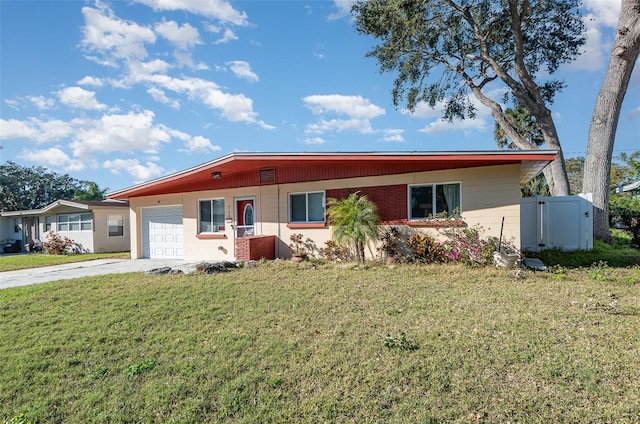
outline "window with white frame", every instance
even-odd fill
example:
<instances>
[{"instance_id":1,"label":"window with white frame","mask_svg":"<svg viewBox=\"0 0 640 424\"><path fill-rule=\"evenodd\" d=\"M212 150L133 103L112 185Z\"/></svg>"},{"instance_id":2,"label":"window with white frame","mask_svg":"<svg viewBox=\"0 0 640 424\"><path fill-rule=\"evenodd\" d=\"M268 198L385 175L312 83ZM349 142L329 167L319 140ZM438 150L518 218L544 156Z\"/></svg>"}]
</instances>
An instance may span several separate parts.
<instances>
[{"instance_id":1,"label":"window with white frame","mask_svg":"<svg viewBox=\"0 0 640 424\"><path fill-rule=\"evenodd\" d=\"M417 185L409 186L409 219L422 219L430 217L443 216L450 216L461 212L461 183L445 183L443 184L437 184Z\"/></svg>"},{"instance_id":2,"label":"window with white frame","mask_svg":"<svg viewBox=\"0 0 640 424\"><path fill-rule=\"evenodd\" d=\"M120 214L115 214L113 215L107 215L107 223L108 237L124 237L124 215Z\"/></svg>"},{"instance_id":3,"label":"window with white frame","mask_svg":"<svg viewBox=\"0 0 640 424\"><path fill-rule=\"evenodd\" d=\"M306 193L293 193L289 194L289 223L321 223L325 221L325 192L308 192Z\"/></svg>"},{"instance_id":4,"label":"window with white frame","mask_svg":"<svg viewBox=\"0 0 640 424\"><path fill-rule=\"evenodd\" d=\"M208 200L199 200L199 233L215 233L224 231L225 220L224 199L208 199Z\"/></svg>"},{"instance_id":5,"label":"window with white frame","mask_svg":"<svg viewBox=\"0 0 640 424\"><path fill-rule=\"evenodd\" d=\"M62 214L57 216L57 231L88 231L92 230L92 213L82 213L80 214Z\"/></svg>"}]
</instances>

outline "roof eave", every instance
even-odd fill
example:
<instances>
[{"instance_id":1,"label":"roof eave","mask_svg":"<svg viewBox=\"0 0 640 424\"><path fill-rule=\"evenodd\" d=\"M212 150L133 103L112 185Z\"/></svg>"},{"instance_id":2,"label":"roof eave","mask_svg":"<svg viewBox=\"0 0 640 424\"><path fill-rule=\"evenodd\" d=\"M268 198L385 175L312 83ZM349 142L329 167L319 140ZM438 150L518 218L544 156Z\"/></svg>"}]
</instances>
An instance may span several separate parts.
<instances>
[{"instance_id":1,"label":"roof eave","mask_svg":"<svg viewBox=\"0 0 640 424\"><path fill-rule=\"evenodd\" d=\"M462 160L467 160L471 158L479 160L488 159L501 159L505 160L516 159L522 162L542 162L538 170L527 181L540 172L542 168L556 158L558 152L554 150L509 151L504 150L500 151L448 151L426 152L413 151L409 152L280 152L255 153L251 152L236 152L182 171L142 183L117 191L108 194L107 199L128 199L132 197L136 197L136 193L143 193L148 189L157 185L170 183L203 171L210 172L223 165L235 161L256 161L268 159L273 160L299 160L303 158L307 160L342 160L346 161L361 160L385 161L391 158L413 161Z\"/></svg>"}]
</instances>

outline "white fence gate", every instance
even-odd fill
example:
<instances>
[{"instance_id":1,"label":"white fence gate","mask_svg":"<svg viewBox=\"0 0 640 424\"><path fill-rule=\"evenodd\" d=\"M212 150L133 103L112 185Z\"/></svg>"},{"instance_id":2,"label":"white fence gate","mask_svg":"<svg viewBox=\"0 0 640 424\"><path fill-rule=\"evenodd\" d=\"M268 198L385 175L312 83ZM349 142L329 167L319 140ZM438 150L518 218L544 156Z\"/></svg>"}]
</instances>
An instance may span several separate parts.
<instances>
[{"instance_id":1,"label":"white fence gate","mask_svg":"<svg viewBox=\"0 0 640 424\"><path fill-rule=\"evenodd\" d=\"M520 223L521 233L521 250L526 251L539 251L544 249L557 248L567 251L580 250L593 250L593 205L589 199L577 196L546 197L538 196L530 198L521 199Z\"/></svg>"}]
</instances>

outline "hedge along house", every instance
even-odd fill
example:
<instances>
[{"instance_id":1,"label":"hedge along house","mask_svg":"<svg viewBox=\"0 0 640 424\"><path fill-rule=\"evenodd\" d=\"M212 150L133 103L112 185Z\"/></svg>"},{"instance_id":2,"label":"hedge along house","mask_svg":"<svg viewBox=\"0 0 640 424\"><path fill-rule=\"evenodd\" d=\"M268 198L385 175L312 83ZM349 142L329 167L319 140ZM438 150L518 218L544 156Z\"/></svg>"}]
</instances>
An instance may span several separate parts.
<instances>
[{"instance_id":1,"label":"hedge along house","mask_svg":"<svg viewBox=\"0 0 640 424\"><path fill-rule=\"evenodd\" d=\"M274 153L234 153L193 168L109 194L107 198L128 200L131 214L131 258L181 258L187 260L247 260L265 258L290 257L288 246L291 235L298 233L309 238L321 249L331 237L331 229L325 220L327 198L341 198L358 190L378 205L378 212L383 224L411 226L420 231L430 231L427 216L459 210L467 226L480 225L489 231L489 235L499 236L502 220L504 216L504 238L520 246L520 187L536 175L557 156L555 151L475 151L469 152Z\"/></svg>"},{"instance_id":2,"label":"hedge along house","mask_svg":"<svg viewBox=\"0 0 640 424\"><path fill-rule=\"evenodd\" d=\"M46 242L48 233L52 231L73 241L77 250L81 252L94 253L120 252L129 250L129 206L127 201L80 201L58 200L41 209L14 211L5 211L0 213L0 237L6 250L14 252L19 252L27 250L27 246L37 241Z\"/></svg>"}]
</instances>

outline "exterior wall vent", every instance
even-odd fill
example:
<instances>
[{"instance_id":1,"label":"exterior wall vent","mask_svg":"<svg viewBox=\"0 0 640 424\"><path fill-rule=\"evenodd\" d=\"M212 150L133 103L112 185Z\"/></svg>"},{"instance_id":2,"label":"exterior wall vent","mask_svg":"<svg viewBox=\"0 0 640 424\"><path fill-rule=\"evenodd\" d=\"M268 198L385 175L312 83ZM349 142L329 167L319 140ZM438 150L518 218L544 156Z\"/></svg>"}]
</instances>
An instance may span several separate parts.
<instances>
[{"instance_id":1,"label":"exterior wall vent","mask_svg":"<svg viewBox=\"0 0 640 424\"><path fill-rule=\"evenodd\" d=\"M260 183L263 184L271 184L275 183L275 171L274 167L269 169L261 169L260 172Z\"/></svg>"}]
</instances>

